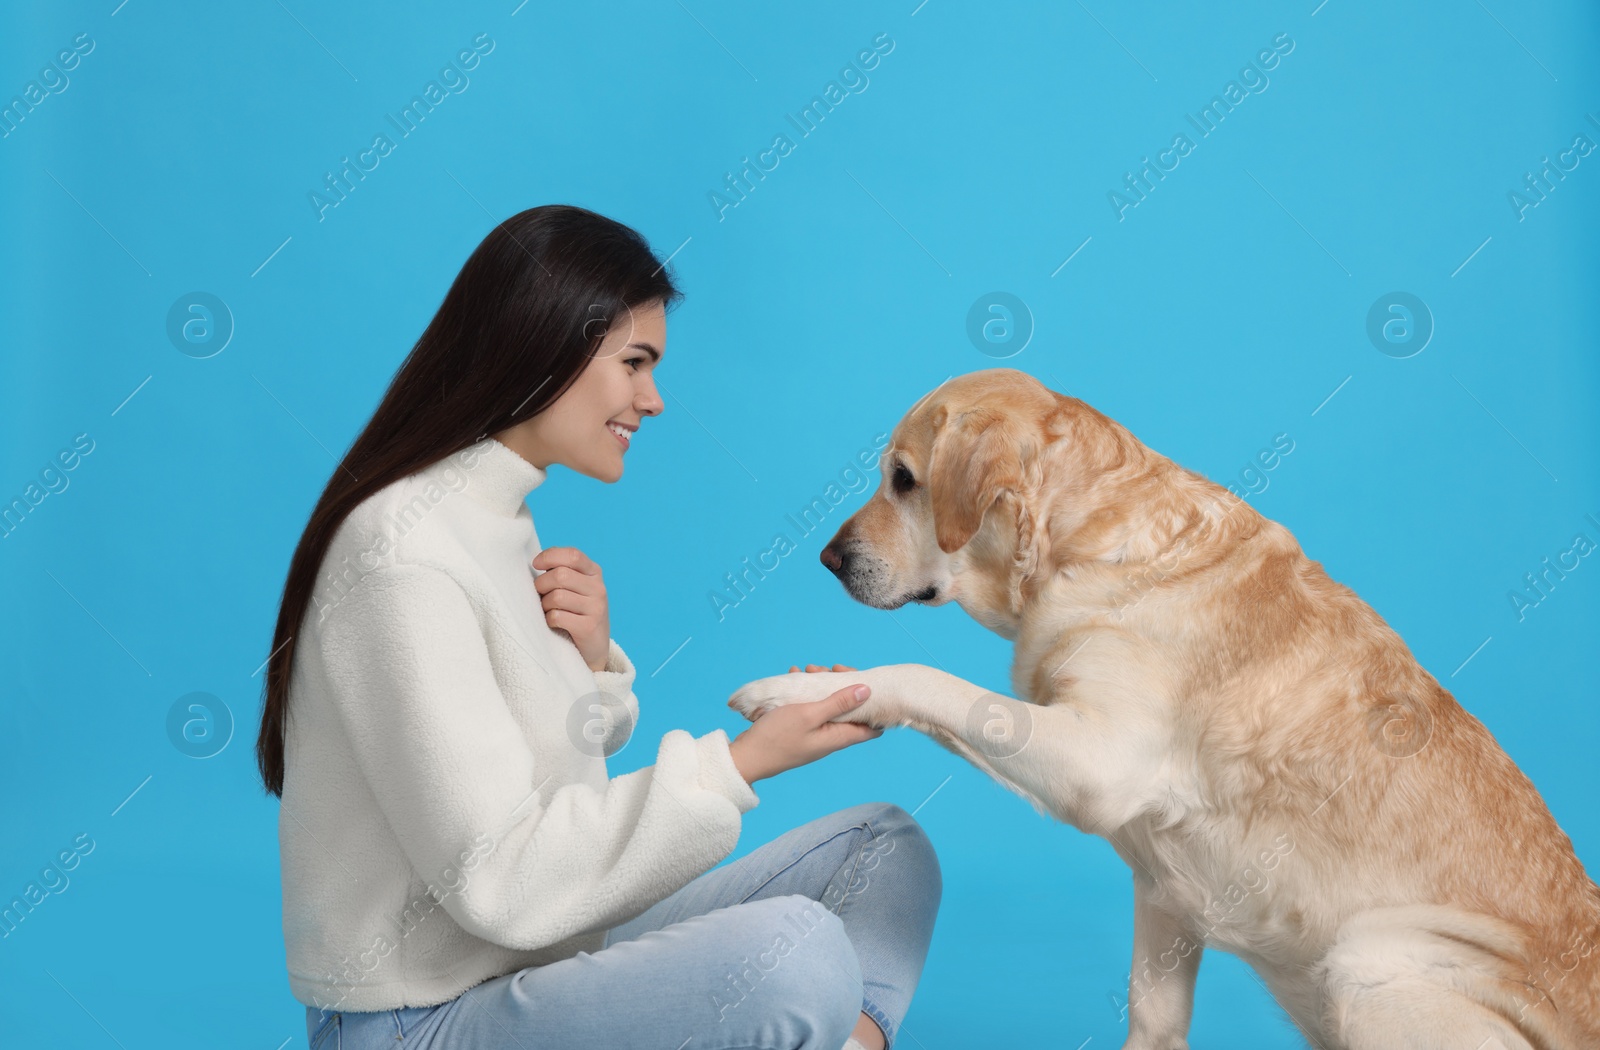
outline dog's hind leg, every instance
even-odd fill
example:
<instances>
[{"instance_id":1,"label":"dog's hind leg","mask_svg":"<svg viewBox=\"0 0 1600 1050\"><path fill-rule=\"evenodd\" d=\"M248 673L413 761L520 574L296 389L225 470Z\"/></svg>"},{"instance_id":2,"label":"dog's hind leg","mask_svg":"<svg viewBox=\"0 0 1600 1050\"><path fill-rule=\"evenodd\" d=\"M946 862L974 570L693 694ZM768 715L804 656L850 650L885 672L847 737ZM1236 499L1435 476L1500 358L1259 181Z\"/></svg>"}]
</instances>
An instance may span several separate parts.
<instances>
[{"instance_id":1,"label":"dog's hind leg","mask_svg":"<svg viewBox=\"0 0 1600 1050\"><path fill-rule=\"evenodd\" d=\"M1135 923L1133 960L1128 989L1129 1031L1123 1050L1188 1050L1186 1035L1191 1021L1194 990L1203 948L1203 939L1180 918L1156 907L1152 901L1152 884L1135 871Z\"/></svg>"},{"instance_id":2,"label":"dog's hind leg","mask_svg":"<svg viewBox=\"0 0 1600 1050\"><path fill-rule=\"evenodd\" d=\"M1346 1050L1540 1050L1502 1016L1467 997L1448 990L1422 977L1400 978L1347 991L1340 1003L1336 1047Z\"/></svg>"},{"instance_id":3,"label":"dog's hind leg","mask_svg":"<svg viewBox=\"0 0 1600 1050\"><path fill-rule=\"evenodd\" d=\"M1567 1050L1570 1044L1544 1014L1530 1008L1538 1004L1538 994L1520 981L1515 932L1499 921L1439 906L1372 909L1347 923L1317 969L1323 993L1323 1027L1339 1050Z\"/></svg>"}]
</instances>

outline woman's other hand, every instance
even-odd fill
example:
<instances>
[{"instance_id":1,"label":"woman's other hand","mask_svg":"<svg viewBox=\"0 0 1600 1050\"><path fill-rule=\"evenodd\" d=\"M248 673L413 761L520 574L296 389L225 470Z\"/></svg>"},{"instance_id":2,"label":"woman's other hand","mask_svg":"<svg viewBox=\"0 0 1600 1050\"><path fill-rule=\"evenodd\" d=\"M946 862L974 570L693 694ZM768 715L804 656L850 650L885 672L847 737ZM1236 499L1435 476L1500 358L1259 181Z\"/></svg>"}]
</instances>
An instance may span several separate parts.
<instances>
[{"instance_id":1,"label":"woman's other hand","mask_svg":"<svg viewBox=\"0 0 1600 1050\"><path fill-rule=\"evenodd\" d=\"M608 601L600 567L579 549L572 547L550 547L542 550L532 561L532 567L540 572L534 579L535 588L540 595L546 621L552 630L566 634L579 651L590 671L604 671L609 654L610 642Z\"/></svg>"}]
</instances>

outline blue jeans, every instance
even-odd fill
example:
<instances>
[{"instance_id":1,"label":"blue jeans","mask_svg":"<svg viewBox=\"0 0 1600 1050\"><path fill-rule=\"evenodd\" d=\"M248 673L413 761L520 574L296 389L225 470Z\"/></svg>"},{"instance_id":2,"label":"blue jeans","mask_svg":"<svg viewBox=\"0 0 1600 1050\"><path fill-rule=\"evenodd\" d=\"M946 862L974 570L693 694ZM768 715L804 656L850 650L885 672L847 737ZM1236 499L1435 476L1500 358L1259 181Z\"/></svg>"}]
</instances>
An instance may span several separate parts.
<instances>
[{"instance_id":1,"label":"blue jeans","mask_svg":"<svg viewBox=\"0 0 1600 1050\"><path fill-rule=\"evenodd\" d=\"M444 1004L373 1012L329 1012L306 1007L310 1050L475 1047L484 1050L840 1050L864 1012L876 1022L892 1048L923 968L942 892L939 863L926 833L908 812L890 803L865 803L818 818L699 878L607 934L602 950L491 978Z\"/></svg>"}]
</instances>

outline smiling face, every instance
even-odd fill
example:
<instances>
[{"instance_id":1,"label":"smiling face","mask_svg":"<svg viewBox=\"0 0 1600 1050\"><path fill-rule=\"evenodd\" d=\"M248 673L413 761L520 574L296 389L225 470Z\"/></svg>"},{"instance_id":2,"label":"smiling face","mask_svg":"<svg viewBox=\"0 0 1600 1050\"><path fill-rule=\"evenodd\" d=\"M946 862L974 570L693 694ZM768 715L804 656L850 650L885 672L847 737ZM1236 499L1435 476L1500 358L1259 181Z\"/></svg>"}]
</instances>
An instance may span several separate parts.
<instances>
[{"instance_id":1,"label":"smiling face","mask_svg":"<svg viewBox=\"0 0 1600 1050\"><path fill-rule=\"evenodd\" d=\"M525 421L493 436L534 465L545 468L554 462L601 481L614 482L622 477L624 456L644 417L660 414L664 406L654 383L653 371L665 349L666 327L664 307L657 301L628 309L608 331L581 374L552 405Z\"/></svg>"}]
</instances>

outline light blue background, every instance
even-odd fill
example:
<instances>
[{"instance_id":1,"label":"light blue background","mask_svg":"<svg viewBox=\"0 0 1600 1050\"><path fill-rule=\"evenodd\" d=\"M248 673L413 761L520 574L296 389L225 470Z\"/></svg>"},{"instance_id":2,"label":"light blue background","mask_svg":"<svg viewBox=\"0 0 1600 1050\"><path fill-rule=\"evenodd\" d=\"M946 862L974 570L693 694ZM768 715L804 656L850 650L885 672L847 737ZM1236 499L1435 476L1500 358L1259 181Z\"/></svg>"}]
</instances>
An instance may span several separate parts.
<instances>
[{"instance_id":1,"label":"light blue background","mask_svg":"<svg viewBox=\"0 0 1600 1050\"><path fill-rule=\"evenodd\" d=\"M1253 502L1379 611L1531 777L1591 868L1600 859L1594 642L1600 622L1600 563L1589 557L1520 622L1507 595L1582 532L1600 541L1596 331L1600 153L1587 158L1520 220L1506 195L1600 117L1596 8L1579 0L1224 5L833 3L784 9L711 0L657 0L597 13L539 0L421 6L99 2L11 9L0 45L0 98L9 98L80 31L96 42L70 79L1 143L4 344L0 497L13 498L76 433L96 448L0 547L4 831L0 897L9 900L82 831L97 847L0 947L0 1004L14 1045L303 1047L303 1017L284 976L275 804L258 788L251 750L278 589L310 506L469 252L497 220L540 202L577 202L637 227L672 264L689 297L670 320L664 417L647 422L615 487L557 469L531 503L544 542L580 546L605 567L615 633L640 668L641 723L612 773L648 764L664 731L743 727L723 703L736 686L798 662L928 662L1007 693L1009 647L951 607L882 613L852 603L815 558L828 536L867 496L855 493L719 623L708 594L945 376L999 364L967 341L967 308L996 289L1020 296L1034 317L1031 343L1005 362L1089 401L1174 460L1226 483L1280 432L1296 443ZM903 1047L1119 1045L1131 940L1130 874L1105 843L1047 819L926 739L904 729L763 784L736 856L819 813L878 798L914 809L941 852L947 892ZM1202 966L1192 1040L1195 1048L1303 1045L1246 967L1213 951ZM452 96L320 222L306 196L480 32L496 45ZM1120 222L1106 195L1282 32L1296 43L1252 96ZM896 42L871 77L720 222L709 196L879 33ZM165 715L177 697L198 689L220 696L235 716L234 739L214 759L189 759L168 741ZM164 332L168 307L195 289L221 296L237 321L231 344L203 361L178 353ZM1425 300L1437 327L1425 351L1403 360L1380 354L1364 332L1369 305L1395 289Z\"/></svg>"}]
</instances>

